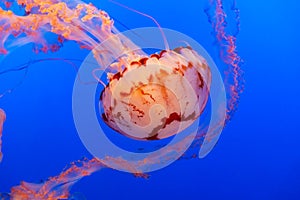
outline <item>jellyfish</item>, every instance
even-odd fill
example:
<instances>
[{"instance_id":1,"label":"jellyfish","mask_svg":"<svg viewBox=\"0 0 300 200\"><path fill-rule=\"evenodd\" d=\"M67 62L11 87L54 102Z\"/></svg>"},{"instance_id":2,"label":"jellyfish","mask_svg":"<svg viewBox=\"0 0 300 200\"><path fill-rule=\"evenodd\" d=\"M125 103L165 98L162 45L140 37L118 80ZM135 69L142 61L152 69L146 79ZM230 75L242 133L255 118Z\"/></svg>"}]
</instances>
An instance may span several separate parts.
<instances>
[{"instance_id":1,"label":"jellyfish","mask_svg":"<svg viewBox=\"0 0 300 200\"><path fill-rule=\"evenodd\" d=\"M103 119L112 128L118 132L132 138L142 140L157 140L169 137L175 134L179 131L188 127L195 119L199 117L205 107L208 97L211 78L209 67L204 58L199 55L190 48L179 48L172 51L163 51L158 54L153 54L148 57L144 57L139 60L132 61L129 66L126 66L123 71L111 76L109 83L102 92L100 100L104 107ZM198 105L200 109L195 109ZM195 92L188 91L193 89ZM179 124L182 126L179 130ZM185 80L189 80L187 84Z\"/></svg>"},{"instance_id":2,"label":"jellyfish","mask_svg":"<svg viewBox=\"0 0 300 200\"><path fill-rule=\"evenodd\" d=\"M141 49L127 37L118 31L108 13L95 7L91 4L86 4L78 1L36 0L24 0L12 1L2 0L7 9L0 8L0 54L6 55L15 48L30 43L34 44L35 53L54 51L59 51L65 41L75 41L81 48L90 50L98 64L92 74L100 85L104 87L99 98L99 103L103 110L102 118L106 124L120 134L133 139L145 141L160 140L175 136L195 122L204 111L209 98L212 75L210 67L205 58L188 45L170 49L166 38L162 30L162 36L166 48L160 52L149 55ZM70 189L80 179L106 167L126 169L137 177L148 178L142 169L158 162L167 162L178 152L185 148L191 136L187 136L158 154L152 154L146 157L136 165L132 165L124 158L107 156L103 158L84 159L73 163L59 175L51 177L42 183L36 184L23 182L18 186L13 187L9 195L13 199L64 199L71 198ZM235 37L225 32L225 13L220 0L210 2L215 11L211 20L215 35L221 49L222 58L230 68L234 75L229 87L231 92L227 115L228 120L236 107L241 92L240 85L240 59L236 51ZM100 78L96 76L96 72L109 65L107 76L108 84L104 83ZM14 4L24 7L24 16L20 16L9 9ZM0 110L0 137L2 133L2 126L5 119L5 113ZM194 138L196 144L201 140L205 129L201 129ZM56 41L48 42L45 36L48 32L56 35ZM148 17L156 23L155 19Z\"/></svg>"}]
</instances>

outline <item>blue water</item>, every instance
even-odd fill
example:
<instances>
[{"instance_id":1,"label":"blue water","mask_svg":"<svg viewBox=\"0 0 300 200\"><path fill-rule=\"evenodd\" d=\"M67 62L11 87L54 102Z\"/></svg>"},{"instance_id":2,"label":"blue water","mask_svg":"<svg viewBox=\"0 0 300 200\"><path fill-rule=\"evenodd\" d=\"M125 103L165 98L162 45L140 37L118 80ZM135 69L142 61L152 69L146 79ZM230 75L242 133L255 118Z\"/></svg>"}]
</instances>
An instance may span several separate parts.
<instances>
[{"instance_id":1,"label":"blue water","mask_svg":"<svg viewBox=\"0 0 300 200\"><path fill-rule=\"evenodd\" d=\"M296 0L286 0L246 1L236 0L241 13L241 30L238 38L238 50L244 61L243 68L245 72L246 87L241 99L239 107L232 120L224 130L216 147L206 158L179 161L162 170L151 173L150 180L138 179L129 174L105 169L83 179L73 187L72 191L84 194L87 199L150 199L260 199L264 200L283 199L300 199L300 152L299 147L300 137L298 128L299 120L299 82L300 78L299 49L300 44L299 33L300 22L299 18L300 2ZM0 99L0 107L7 112L7 120L4 127L3 146L4 158L0 166L0 191L7 192L21 181L36 182L58 174L68 163L90 155L82 144L77 134L72 117L72 88L76 73L72 67L62 62L41 62L31 66L22 84L11 93ZM211 32L211 27L203 10L206 5L205 1L160 1L156 0L136 2L123 0L122 3L151 15L164 27L173 29L189 35L203 45L212 56L217 59L217 52ZM106 1L92 1L96 6L105 10L129 28L134 28L154 25L152 21ZM15 51L5 62L7 66L17 66L35 57L31 50L31 46L25 46ZM57 53L49 57L77 58L82 60L88 51L80 51L75 43L69 42ZM1 81L1 87L15 85L22 77L22 71L5 76ZM231 1L224 1L226 6L231 6ZM117 23L121 30L127 28ZM42 55L38 58L50 56Z\"/></svg>"}]
</instances>

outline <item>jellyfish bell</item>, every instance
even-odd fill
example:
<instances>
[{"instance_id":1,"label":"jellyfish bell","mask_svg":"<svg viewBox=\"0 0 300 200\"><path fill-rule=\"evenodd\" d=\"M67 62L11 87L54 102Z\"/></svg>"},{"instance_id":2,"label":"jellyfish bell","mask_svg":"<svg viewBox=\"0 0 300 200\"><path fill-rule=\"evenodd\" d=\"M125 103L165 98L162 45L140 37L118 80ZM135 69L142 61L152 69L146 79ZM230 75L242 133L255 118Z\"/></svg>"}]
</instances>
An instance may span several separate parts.
<instances>
[{"instance_id":1,"label":"jellyfish bell","mask_svg":"<svg viewBox=\"0 0 300 200\"><path fill-rule=\"evenodd\" d=\"M148 57L142 57L133 61L127 66L123 70L109 76L109 82L101 94L100 101L100 105L103 110L102 116L105 123L110 127L120 133L128 137L139 140L157 140L170 137L180 132L189 126L200 116L204 109L208 99L211 80L211 72L206 60L190 47L182 47L172 50L162 51L158 54L153 54Z\"/></svg>"}]
</instances>

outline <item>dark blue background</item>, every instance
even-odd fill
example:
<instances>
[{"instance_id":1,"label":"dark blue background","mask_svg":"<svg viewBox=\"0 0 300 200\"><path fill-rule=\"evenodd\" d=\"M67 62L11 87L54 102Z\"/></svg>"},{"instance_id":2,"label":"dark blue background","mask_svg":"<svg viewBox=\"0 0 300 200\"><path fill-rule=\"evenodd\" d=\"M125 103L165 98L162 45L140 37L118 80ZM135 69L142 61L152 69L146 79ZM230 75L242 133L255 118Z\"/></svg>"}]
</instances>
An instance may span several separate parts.
<instances>
[{"instance_id":1,"label":"dark blue background","mask_svg":"<svg viewBox=\"0 0 300 200\"><path fill-rule=\"evenodd\" d=\"M300 78L299 51L300 42L299 37L299 20L300 0L274 0L258 1L236 0L241 12L241 31L238 37L238 49L245 62L243 66L245 73L246 89L242 96L239 108L233 119L224 131L217 146L206 158L180 161L160 171L152 173L149 180L135 178L131 175L107 169L98 172L89 177L85 178L75 185L72 191L82 192L89 199L220 199L300 199L300 152L299 145L300 139L299 122L299 82ZM7 120L4 128L3 145L4 159L0 166L0 191L5 192L9 191L11 186L17 185L21 180L35 182L57 174L69 163L89 154L79 140L72 119L71 99L75 70L65 63L56 61L35 64L30 67L26 78L21 86L0 100L0 105L7 113ZM211 28L203 11L207 1L173 1L167 0L135 1L123 0L122 3L151 15L157 19L162 27L170 28L187 34L201 43L215 59L217 58L216 47L213 46L213 38L210 34ZM132 28L155 25L150 20L106 1L93 1L96 6L105 10L128 27ZM6 66L16 66L35 57L29 45L15 51L4 61ZM84 58L87 52L79 50L76 44L68 41L58 54L42 55L40 57ZM17 72L1 78L1 90L17 83L23 73ZM224 0L225 6L230 7L232 1ZM234 23L230 14L230 23ZM117 27L124 28L117 23Z\"/></svg>"}]
</instances>

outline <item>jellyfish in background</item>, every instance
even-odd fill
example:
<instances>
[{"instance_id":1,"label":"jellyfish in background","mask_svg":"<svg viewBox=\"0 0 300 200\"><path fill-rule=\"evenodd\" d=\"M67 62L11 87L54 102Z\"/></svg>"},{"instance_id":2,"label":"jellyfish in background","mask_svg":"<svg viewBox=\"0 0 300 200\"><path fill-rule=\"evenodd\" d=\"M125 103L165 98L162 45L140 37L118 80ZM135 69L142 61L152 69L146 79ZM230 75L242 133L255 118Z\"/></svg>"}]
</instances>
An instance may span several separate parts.
<instances>
[{"instance_id":1,"label":"jellyfish in background","mask_svg":"<svg viewBox=\"0 0 300 200\"><path fill-rule=\"evenodd\" d=\"M165 38L166 49L159 53L148 55L117 30L113 21L106 12L98 9L91 4L66 1L49 0L45 1L39 0L19 0L15 2L2 0L7 10L0 8L0 54L8 54L10 49L29 43L34 43L34 52L58 51L66 40L77 42L81 48L91 50L99 66L95 71L102 70L100 66L110 65L108 76L109 84L104 84L99 78L98 81L105 86L100 98L104 112L102 116L107 125L118 132L128 137L140 140L158 140L169 137L186 128L201 115L206 105L209 95L211 80L211 74L210 69L205 59L190 47L179 47L173 50L169 49ZM108 162L116 166L121 166L139 177L148 177L136 166L132 166L120 158L106 157L102 160L94 158L90 160L85 159L72 163L70 167L59 175L48 179L44 183L34 184L23 182L18 186L11 188L10 199L66 199L70 197L70 187L80 179L106 167L104 163ZM221 48L220 53L233 75L228 84L230 94L227 119L229 119L236 107L241 92L240 79L240 59L236 51L235 36L225 33L225 23L226 15L223 9L221 0L211 1L211 8L207 11L217 40ZM15 4L24 7L25 16L18 16L9 8ZM46 33L55 33L57 41L49 43L45 37ZM0 110L0 138L2 131L2 126L5 119L5 113ZM146 165L153 162L154 156L145 159L139 166ZM161 156L167 156L179 148L168 148ZM102 41L109 41L102 49L96 48ZM197 142L203 133L198 133L196 138ZM186 138L179 142L184 144Z\"/></svg>"}]
</instances>

